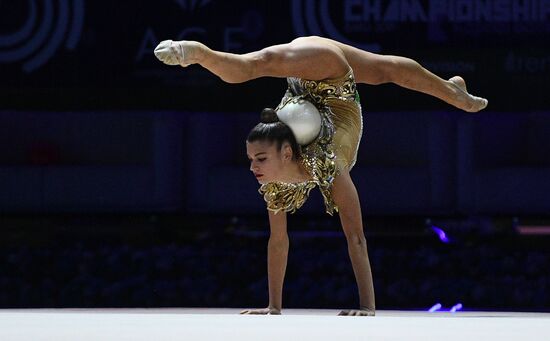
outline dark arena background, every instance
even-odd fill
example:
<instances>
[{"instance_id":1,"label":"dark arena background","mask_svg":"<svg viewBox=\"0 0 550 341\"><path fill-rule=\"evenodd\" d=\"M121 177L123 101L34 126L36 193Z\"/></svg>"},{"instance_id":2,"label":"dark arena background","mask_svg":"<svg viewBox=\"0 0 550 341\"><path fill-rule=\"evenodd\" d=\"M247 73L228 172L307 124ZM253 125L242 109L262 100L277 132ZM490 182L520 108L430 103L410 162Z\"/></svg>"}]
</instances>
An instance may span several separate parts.
<instances>
[{"instance_id":1,"label":"dark arena background","mask_svg":"<svg viewBox=\"0 0 550 341\"><path fill-rule=\"evenodd\" d=\"M49 326L40 325L54 341L75 316L100 316L121 328L113 319L125 312L130 319L142 316L211 316L190 338L202 339L224 330L217 318L224 315L238 326L249 317L237 313L248 307L268 306L267 258L268 224L266 209L246 156L245 139L264 107L275 107L286 90L286 79L266 78L230 85L196 64L186 68L165 65L156 59L152 51L161 40L198 40L217 50L242 54L311 34L327 37L376 53L410 57L443 78L462 75L471 93L489 99L488 108L476 114L465 113L435 98L392 85L358 85L363 111L364 131L356 165L351 173L360 197L376 296L377 316L356 323L375 323L384 317L406 322L379 328L379 335L408 329L406 319L452 317L486 311L505 315L513 326L521 318L507 313L535 314L534 322L549 318L550 307L550 0L296 0L274 1L170 0L148 1L36 0L0 0L0 309L1 340L38 340L32 334L15 331L13 321L33 327L39 310L54 320ZM304 207L289 217L290 250L283 294L283 315L338 315L339 309L357 309L359 300L345 238L338 218L325 215L321 194L315 189ZM529 329L533 340L550 340L549 321L504 335L516 339ZM497 339L490 321L469 338ZM312 329L330 339L329 316ZM210 336L229 340L241 334L230 335ZM421 337L413 331L400 340ZM95 329L82 329L93 340ZM106 332L101 339L116 338ZM291 330L282 323L279 330Z\"/></svg>"}]
</instances>

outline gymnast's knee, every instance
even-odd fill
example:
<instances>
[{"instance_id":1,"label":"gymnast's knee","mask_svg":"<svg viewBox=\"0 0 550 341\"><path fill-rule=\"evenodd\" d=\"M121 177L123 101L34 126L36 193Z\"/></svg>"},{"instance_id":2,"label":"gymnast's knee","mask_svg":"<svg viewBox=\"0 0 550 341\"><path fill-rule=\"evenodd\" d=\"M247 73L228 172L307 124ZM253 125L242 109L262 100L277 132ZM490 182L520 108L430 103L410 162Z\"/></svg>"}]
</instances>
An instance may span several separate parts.
<instances>
[{"instance_id":1,"label":"gymnast's knee","mask_svg":"<svg viewBox=\"0 0 550 341\"><path fill-rule=\"evenodd\" d=\"M285 53L287 52L282 49L278 48L269 47L256 52L252 57L251 55L250 61L252 68L252 78L260 77L266 75L270 75L277 72L283 65L285 58Z\"/></svg>"}]
</instances>

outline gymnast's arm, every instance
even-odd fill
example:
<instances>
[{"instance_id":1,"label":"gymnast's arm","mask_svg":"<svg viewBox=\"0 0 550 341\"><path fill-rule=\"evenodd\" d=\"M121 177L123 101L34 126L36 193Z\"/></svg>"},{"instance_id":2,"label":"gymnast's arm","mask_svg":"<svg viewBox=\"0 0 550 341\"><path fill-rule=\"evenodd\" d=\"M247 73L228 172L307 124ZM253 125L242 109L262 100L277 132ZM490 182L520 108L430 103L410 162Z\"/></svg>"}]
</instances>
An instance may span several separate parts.
<instances>
[{"instance_id":1,"label":"gymnast's arm","mask_svg":"<svg viewBox=\"0 0 550 341\"><path fill-rule=\"evenodd\" d=\"M240 314L248 314L265 315L270 314L277 315L281 314L282 306L282 291L287 262L289 245L289 240L287 232L287 218L285 212L280 212L276 214L268 210L271 234L268 243L268 275L269 297L269 304L267 308L255 309L247 309L240 312Z\"/></svg>"},{"instance_id":2,"label":"gymnast's arm","mask_svg":"<svg viewBox=\"0 0 550 341\"><path fill-rule=\"evenodd\" d=\"M271 211L268 211L270 227L270 235L268 243L268 274L269 296L269 308L277 310L280 312L282 308L282 292L287 263L289 246L289 240L287 230L287 216L285 212L280 212L276 214Z\"/></svg>"}]
</instances>

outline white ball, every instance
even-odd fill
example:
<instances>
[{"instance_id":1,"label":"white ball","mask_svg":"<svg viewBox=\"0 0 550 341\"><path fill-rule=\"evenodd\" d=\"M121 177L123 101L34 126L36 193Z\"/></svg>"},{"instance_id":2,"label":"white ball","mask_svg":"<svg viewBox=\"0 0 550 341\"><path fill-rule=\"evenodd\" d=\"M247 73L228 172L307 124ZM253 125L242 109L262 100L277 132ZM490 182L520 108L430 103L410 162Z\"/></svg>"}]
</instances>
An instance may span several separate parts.
<instances>
[{"instance_id":1,"label":"white ball","mask_svg":"<svg viewBox=\"0 0 550 341\"><path fill-rule=\"evenodd\" d=\"M298 99L293 99L277 111L277 115L280 121L289 126L293 133L299 145L306 145L312 142L319 135L321 128L321 116L317 108L309 101L300 98Z\"/></svg>"}]
</instances>

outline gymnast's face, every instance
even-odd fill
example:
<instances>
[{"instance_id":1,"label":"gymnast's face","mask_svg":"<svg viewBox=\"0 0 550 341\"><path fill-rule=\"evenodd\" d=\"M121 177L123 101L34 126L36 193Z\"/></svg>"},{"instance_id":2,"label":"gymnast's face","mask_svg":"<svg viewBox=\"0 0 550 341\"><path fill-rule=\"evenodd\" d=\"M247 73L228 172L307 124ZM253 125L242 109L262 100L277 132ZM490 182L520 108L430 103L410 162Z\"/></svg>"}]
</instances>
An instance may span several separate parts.
<instances>
[{"instance_id":1,"label":"gymnast's face","mask_svg":"<svg viewBox=\"0 0 550 341\"><path fill-rule=\"evenodd\" d=\"M288 143L284 143L279 151L277 147L277 143L273 143L268 141L255 141L253 142L247 142L247 156L251 163L250 165L250 169L261 185L262 184L277 181L284 181L287 168L289 164L293 162L292 157L292 149Z\"/></svg>"}]
</instances>

